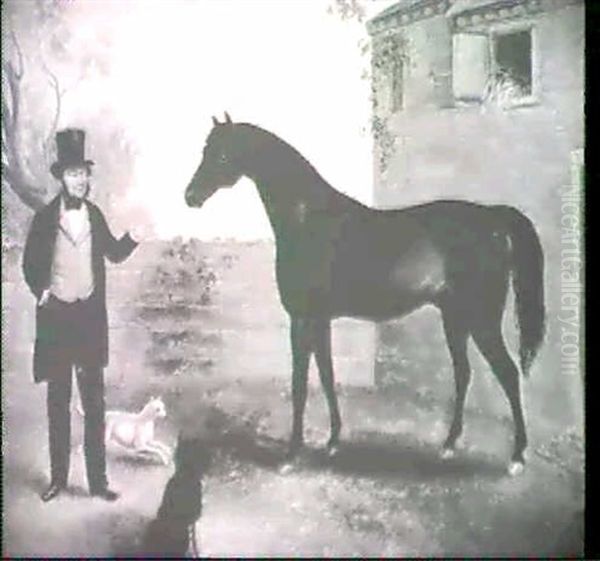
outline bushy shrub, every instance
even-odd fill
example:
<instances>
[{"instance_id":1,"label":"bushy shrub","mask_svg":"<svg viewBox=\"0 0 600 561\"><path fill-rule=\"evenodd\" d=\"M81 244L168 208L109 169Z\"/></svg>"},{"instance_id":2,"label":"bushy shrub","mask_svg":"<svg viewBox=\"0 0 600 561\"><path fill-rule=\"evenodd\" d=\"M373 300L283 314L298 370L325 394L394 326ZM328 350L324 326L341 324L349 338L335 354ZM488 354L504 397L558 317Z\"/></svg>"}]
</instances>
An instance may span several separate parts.
<instances>
[{"instance_id":1,"label":"bushy shrub","mask_svg":"<svg viewBox=\"0 0 600 561\"><path fill-rule=\"evenodd\" d=\"M195 302L201 305L207 305L211 303L211 297L217 281L217 277L199 248L197 240L184 241L178 238L170 242L162 252L160 262L156 267L154 277L154 286L156 290L166 293L169 301L178 300L184 300L188 303Z\"/></svg>"}]
</instances>

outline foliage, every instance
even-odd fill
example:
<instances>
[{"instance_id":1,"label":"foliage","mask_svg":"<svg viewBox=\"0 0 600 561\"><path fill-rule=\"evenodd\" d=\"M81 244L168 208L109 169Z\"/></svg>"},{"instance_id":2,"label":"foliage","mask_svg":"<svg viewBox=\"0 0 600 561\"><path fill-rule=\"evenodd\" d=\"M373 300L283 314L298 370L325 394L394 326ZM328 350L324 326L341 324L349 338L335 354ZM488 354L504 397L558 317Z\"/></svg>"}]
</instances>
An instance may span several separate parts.
<instances>
[{"instance_id":1,"label":"foliage","mask_svg":"<svg viewBox=\"0 0 600 561\"><path fill-rule=\"evenodd\" d=\"M213 292L217 282L217 277L199 250L197 240L192 240L185 242L180 238L176 238L163 250L159 265L155 268L154 281L154 286L162 292L166 292L171 303L173 300L189 302L191 296L201 305L210 305Z\"/></svg>"},{"instance_id":2,"label":"foliage","mask_svg":"<svg viewBox=\"0 0 600 561\"><path fill-rule=\"evenodd\" d=\"M88 134L86 154L98 164L94 169L93 184L101 187L92 189L92 197L102 206L110 205L112 196L121 197L132 181L134 149L123 126L112 117L110 103L102 89L107 83L105 79L109 71L110 34L91 40L80 32L82 12L78 3L52 0L36 0L28 2L9 0L3 4L2 69L3 90L2 101L2 167L3 195L8 189L18 196L9 199L2 209L3 222L8 218L12 224L8 234L21 244L25 228L20 206L36 209L50 200L61 187L49 174L49 168L55 157L55 131L70 126L82 126Z\"/></svg>"},{"instance_id":3,"label":"foliage","mask_svg":"<svg viewBox=\"0 0 600 561\"><path fill-rule=\"evenodd\" d=\"M378 163L381 174L385 174L389 162L395 151L395 137L388 127L388 108L381 107L380 98L382 92L386 91L386 84L391 82L393 76L398 75L398 65L406 61L407 46L404 36L397 32L372 40L365 38L359 40L358 45L360 55L365 61L365 65L361 73L361 79L371 82L371 98L373 113L370 124L371 131L378 151ZM365 23L367 13L365 0L333 0L328 9L329 13L338 15L342 21L356 20L360 23ZM365 60L370 54L370 66Z\"/></svg>"},{"instance_id":4,"label":"foliage","mask_svg":"<svg viewBox=\"0 0 600 561\"><path fill-rule=\"evenodd\" d=\"M378 72L390 72L398 62L405 60L407 46L404 36L400 33L396 33L387 35L374 41L373 50L373 56L372 61L373 69Z\"/></svg>"},{"instance_id":5,"label":"foliage","mask_svg":"<svg viewBox=\"0 0 600 561\"><path fill-rule=\"evenodd\" d=\"M360 23L364 21L366 14L365 8L359 0L334 0L328 7L327 11L331 14L335 13L343 20L357 19Z\"/></svg>"},{"instance_id":6,"label":"foliage","mask_svg":"<svg viewBox=\"0 0 600 561\"><path fill-rule=\"evenodd\" d=\"M371 125L374 140L378 148L379 157L378 160L379 168L382 174L386 172L388 164L395 151L396 141L396 137L389 129L386 117L373 116Z\"/></svg>"},{"instance_id":7,"label":"foliage","mask_svg":"<svg viewBox=\"0 0 600 561\"><path fill-rule=\"evenodd\" d=\"M392 77L401 75L401 65L406 62L407 45L404 36L398 32L376 39L373 44L372 61L372 95L373 109L372 130L374 139L379 151L379 167L382 174L386 172L388 164L395 151L395 137L390 131L387 123L389 107L380 107L380 93L388 92L388 89L397 87Z\"/></svg>"}]
</instances>

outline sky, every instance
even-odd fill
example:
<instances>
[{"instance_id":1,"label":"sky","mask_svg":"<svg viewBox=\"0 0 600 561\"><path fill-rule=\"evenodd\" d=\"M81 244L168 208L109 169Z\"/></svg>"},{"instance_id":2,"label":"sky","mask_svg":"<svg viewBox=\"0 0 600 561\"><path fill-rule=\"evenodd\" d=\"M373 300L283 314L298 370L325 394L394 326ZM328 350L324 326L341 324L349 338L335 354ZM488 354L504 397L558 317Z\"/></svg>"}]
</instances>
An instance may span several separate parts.
<instances>
[{"instance_id":1,"label":"sky","mask_svg":"<svg viewBox=\"0 0 600 561\"><path fill-rule=\"evenodd\" d=\"M79 85L77 96L71 95L61 114L61 127L77 121L81 114L90 110L90 101L103 96L110 98L111 117L123 122L136 147L134 178L129 193L131 204L141 205L151 217L157 237L237 238L245 240L271 237L271 230L254 185L245 177L233 188L218 193L200 209L186 208L182 194L200 161L204 143L212 125L213 114L221 120L226 110L234 121L250 122L277 134L301 152L333 187L368 204L371 200L373 177L372 143L369 126L370 112L370 82L362 76L369 66L369 55L362 54L358 41L368 39L364 22L344 20L326 10L333 0L74 0L73 31L81 45L99 44L107 52L108 68L101 79ZM393 3L388 0L365 1L369 18Z\"/></svg>"}]
</instances>

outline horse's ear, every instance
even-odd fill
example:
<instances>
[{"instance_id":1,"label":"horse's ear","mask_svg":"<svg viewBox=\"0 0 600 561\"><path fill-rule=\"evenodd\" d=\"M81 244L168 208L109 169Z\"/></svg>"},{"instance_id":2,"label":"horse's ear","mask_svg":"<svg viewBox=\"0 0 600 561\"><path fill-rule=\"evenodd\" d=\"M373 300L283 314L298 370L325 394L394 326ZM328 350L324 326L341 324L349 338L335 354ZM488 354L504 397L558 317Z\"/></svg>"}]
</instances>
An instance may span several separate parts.
<instances>
[{"instance_id":1,"label":"horse's ear","mask_svg":"<svg viewBox=\"0 0 600 561\"><path fill-rule=\"evenodd\" d=\"M214 125L216 126L220 124L216 118L217 117L212 116L212 120Z\"/></svg>"},{"instance_id":2,"label":"horse's ear","mask_svg":"<svg viewBox=\"0 0 600 561\"><path fill-rule=\"evenodd\" d=\"M228 124L232 124L232 121L228 113L225 110L225 123Z\"/></svg>"}]
</instances>

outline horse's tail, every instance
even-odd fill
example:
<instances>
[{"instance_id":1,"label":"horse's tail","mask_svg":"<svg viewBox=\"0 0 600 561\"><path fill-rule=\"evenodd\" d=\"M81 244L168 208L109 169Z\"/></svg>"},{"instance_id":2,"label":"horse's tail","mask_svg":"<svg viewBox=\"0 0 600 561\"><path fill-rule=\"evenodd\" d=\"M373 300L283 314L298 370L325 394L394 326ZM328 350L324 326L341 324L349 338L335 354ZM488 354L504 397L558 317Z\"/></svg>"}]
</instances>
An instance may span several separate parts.
<instances>
[{"instance_id":1,"label":"horse's tail","mask_svg":"<svg viewBox=\"0 0 600 561\"><path fill-rule=\"evenodd\" d=\"M531 220L515 208L503 205L494 207L495 211L501 215L511 242L513 283L516 303L517 320L520 333L520 362L523 373L526 377L544 338L545 328L544 278L544 255L539 237Z\"/></svg>"}]
</instances>

